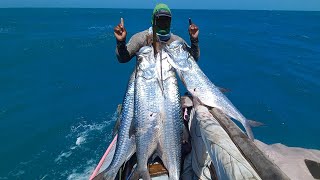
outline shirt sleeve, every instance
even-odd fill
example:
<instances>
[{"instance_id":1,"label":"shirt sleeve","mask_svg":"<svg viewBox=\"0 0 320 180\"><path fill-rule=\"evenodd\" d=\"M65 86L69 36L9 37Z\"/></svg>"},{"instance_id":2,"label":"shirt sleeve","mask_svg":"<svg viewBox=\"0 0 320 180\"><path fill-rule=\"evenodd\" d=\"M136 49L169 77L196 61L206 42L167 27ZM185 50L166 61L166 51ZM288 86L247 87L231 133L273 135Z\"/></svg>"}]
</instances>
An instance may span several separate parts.
<instances>
[{"instance_id":1,"label":"shirt sleeve","mask_svg":"<svg viewBox=\"0 0 320 180\"><path fill-rule=\"evenodd\" d=\"M134 57L136 53L144 44L146 40L147 31L142 31L144 32L140 32L132 36L127 44L126 43L125 41L117 41L116 54L117 58L120 63L124 63L128 62Z\"/></svg>"},{"instance_id":2,"label":"shirt sleeve","mask_svg":"<svg viewBox=\"0 0 320 180\"><path fill-rule=\"evenodd\" d=\"M191 48L189 50L192 56L194 57L195 61L198 61L200 56L200 51L198 39L196 40L191 39Z\"/></svg>"}]
</instances>

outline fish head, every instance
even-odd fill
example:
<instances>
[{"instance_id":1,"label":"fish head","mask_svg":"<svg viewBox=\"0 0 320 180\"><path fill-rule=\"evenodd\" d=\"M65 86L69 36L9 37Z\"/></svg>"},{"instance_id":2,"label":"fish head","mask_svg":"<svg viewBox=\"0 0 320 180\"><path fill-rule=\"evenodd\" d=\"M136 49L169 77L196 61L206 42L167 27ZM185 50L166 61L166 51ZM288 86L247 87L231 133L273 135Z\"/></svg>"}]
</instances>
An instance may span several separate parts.
<instances>
[{"instance_id":1,"label":"fish head","mask_svg":"<svg viewBox=\"0 0 320 180\"><path fill-rule=\"evenodd\" d=\"M139 63L143 61L148 61L146 62L154 63L155 61L154 55L154 51L152 47L150 46L145 46L141 48L140 49L137 53L136 52L138 63Z\"/></svg>"},{"instance_id":2,"label":"fish head","mask_svg":"<svg viewBox=\"0 0 320 180\"><path fill-rule=\"evenodd\" d=\"M173 41L170 45L167 45L165 49L169 56L168 62L175 68L179 70L185 71L190 70L192 65L190 61L189 60L190 56L191 56L187 49L186 44L180 41L176 40L177 41Z\"/></svg>"},{"instance_id":3,"label":"fish head","mask_svg":"<svg viewBox=\"0 0 320 180\"><path fill-rule=\"evenodd\" d=\"M145 46L143 47L142 47L136 55L137 55L137 65L138 75L143 77L147 79L151 79L155 77L156 75L156 66L154 54L153 48L149 46Z\"/></svg>"}]
</instances>

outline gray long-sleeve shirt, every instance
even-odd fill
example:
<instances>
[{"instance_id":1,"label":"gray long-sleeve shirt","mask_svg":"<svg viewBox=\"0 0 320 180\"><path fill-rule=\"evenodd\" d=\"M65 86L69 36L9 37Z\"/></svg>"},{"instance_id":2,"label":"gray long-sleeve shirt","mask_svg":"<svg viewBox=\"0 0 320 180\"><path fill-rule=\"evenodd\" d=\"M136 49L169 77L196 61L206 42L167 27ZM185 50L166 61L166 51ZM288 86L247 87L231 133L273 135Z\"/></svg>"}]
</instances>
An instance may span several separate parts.
<instances>
[{"instance_id":1,"label":"gray long-sleeve shirt","mask_svg":"<svg viewBox=\"0 0 320 180\"><path fill-rule=\"evenodd\" d=\"M117 41L116 54L117 58L120 63L124 63L128 62L134 57L141 47L149 45L151 45L152 41L152 33L151 34L149 30L147 30L134 34L126 45L125 41L121 42ZM191 41L191 47L188 47L189 53L193 56L196 61L199 59L200 53L200 49L198 43L198 41ZM176 35L172 34L171 35L170 39L165 44L169 44L174 41L177 40L181 41L187 44L182 38Z\"/></svg>"}]
</instances>

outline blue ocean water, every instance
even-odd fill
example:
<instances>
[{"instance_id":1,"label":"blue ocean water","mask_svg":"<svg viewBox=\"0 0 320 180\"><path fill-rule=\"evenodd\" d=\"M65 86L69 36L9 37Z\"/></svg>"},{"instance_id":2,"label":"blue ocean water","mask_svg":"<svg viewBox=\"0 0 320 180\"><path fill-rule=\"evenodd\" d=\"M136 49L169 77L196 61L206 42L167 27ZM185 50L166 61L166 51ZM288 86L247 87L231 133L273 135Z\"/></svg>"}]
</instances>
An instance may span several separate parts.
<instances>
[{"instance_id":1,"label":"blue ocean water","mask_svg":"<svg viewBox=\"0 0 320 180\"><path fill-rule=\"evenodd\" d=\"M129 76L134 68L135 60L125 64L118 63L115 56L115 40L113 36L113 28L123 16L128 33L128 39L135 33L146 29L150 26L151 10L91 9L0 9L0 160L0 179L87 179L107 147L111 140L117 105L121 103ZM201 54L199 66L216 85L232 90L226 95L247 118L264 122L265 126L253 129L256 138L266 143L282 143L289 146L297 146L307 148L320 149L319 107L320 95L320 12L251 11L173 10L172 32L182 37L189 42L187 29L189 16L199 26ZM182 86L181 92L185 91Z\"/></svg>"}]
</instances>

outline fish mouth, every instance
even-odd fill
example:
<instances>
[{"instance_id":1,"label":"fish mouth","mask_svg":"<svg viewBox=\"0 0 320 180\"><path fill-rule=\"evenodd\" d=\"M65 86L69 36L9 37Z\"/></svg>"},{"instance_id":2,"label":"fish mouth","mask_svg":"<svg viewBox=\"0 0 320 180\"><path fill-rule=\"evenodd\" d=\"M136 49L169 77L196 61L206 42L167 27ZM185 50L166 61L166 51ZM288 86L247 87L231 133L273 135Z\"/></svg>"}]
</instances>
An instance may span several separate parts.
<instances>
[{"instance_id":1,"label":"fish mouth","mask_svg":"<svg viewBox=\"0 0 320 180\"><path fill-rule=\"evenodd\" d=\"M137 66L136 66L139 71L137 69L137 76L139 76L149 80L156 78L156 68L154 54L153 48L149 46L146 46L142 47L136 55L137 55Z\"/></svg>"},{"instance_id":2,"label":"fish mouth","mask_svg":"<svg viewBox=\"0 0 320 180\"><path fill-rule=\"evenodd\" d=\"M167 50L170 54L174 56L174 58L177 58L182 57L187 58L188 56L186 52L187 52L185 43L184 43L180 41L176 40L175 42L174 40L171 44L166 46L165 50Z\"/></svg>"},{"instance_id":3,"label":"fish mouth","mask_svg":"<svg viewBox=\"0 0 320 180\"><path fill-rule=\"evenodd\" d=\"M187 71L191 69L192 67L192 65L190 61L187 60L191 57L191 56L189 52L186 50L186 46L183 42L176 40L177 41L173 41L170 45L166 46L166 48L165 49L168 54L170 58L169 57L168 61L175 69L183 71Z\"/></svg>"}]
</instances>

